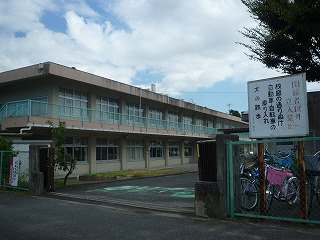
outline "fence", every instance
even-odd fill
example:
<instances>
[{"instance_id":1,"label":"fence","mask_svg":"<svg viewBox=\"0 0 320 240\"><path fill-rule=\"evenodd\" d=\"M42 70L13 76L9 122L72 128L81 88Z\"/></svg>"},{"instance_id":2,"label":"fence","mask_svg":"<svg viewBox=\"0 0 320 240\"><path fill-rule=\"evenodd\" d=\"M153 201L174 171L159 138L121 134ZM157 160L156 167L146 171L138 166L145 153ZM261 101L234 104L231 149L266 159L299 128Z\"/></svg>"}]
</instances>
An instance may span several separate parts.
<instances>
[{"instance_id":1,"label":"fence","mask_svg":"<svg viewBox=\"0 0 320 240\"><path fill-rule=\"evenodd\" d=\"M29 151L0 151L0 188L10 188L22 190L28 190L29 184ZM10 161L17 164L15 169L13 166L13 174L10 174ZM17 181L15 185L15 177L17 177Z\"/></svg>"},{"instance_id":2,"label":"fence","mask_svg":"<svg viewBox=\"0 0 320 240\"><path fill-rule=\"evenodd\" d=\"M297 138L293 139L284 139L253 141L239 142L230 142L227 144L228 158L228 210L231 217L243 216L257 218L262 218L293 221L300 222L307 222L320 224L320 150L320 138Z\"/></svg>"},{"instance_id":3,"label":"fence","mask_svg":"<svg viewBox=\"0 0 320 240\"><path fill-rule=\"evenodd\" d=\"M60 120L73 120L81 122L82 124L87 123L100 123L102 128L104 123L127 126L136 126L148 128L152 128L197 133L214 134L218 134L219 130L213 127L201 126L176 122L171 122L166 120L123 114L116 112L101 111L93 109L83 108L71 106L48 104L47 102L43 102L32 100L20 100L22 101L9 102L0 107L0 125L4 118L10 118L26 116L30 119L34 117L56 118Z\"/></svg>"}]
</instances>

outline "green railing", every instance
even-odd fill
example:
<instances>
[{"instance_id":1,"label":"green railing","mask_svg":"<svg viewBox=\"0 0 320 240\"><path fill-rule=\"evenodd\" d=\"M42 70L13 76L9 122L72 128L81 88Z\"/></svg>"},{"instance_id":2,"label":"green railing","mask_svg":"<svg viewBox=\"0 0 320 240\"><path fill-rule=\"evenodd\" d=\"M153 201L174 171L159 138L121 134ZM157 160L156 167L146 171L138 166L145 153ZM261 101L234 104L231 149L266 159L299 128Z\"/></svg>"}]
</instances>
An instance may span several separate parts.
<instances>
[{"instance_id":1,"label":"green railing","mask_svg":"<svg viewBox=\"0 0 320 240\"><path fill-rule=\"evenodd\" d=\"M307 138L294 138L230 142L227 143L227 183L228 215L231 217L243 217L268 219L320 224L320 152L320 137L309 137ZM264 192L264 187L260 183L261 179L259 178L260 172L264 172L265 176L265 195L263 202L259 193ZM258 157L258 143L263 150L263 157L264 164L260 165ZM259 169L263 166L264 169ZM264 205L259 205L264 202Z\"/></svg>"},{"instance_id":2,"label":"green railing","mask_svg":"<svg viewBox=\"0 0 320 240\"><path fill-rule=\"evenodd\" d=\"M215 128L211 128L203 126L199 126L174 122L171 122L163 120L146 118L147 117L132 116L125 114L115 113L71 106L66 106L51 104L44 102L29 100L22 100L24 101L8 102L0 109L0 125L3 118L8 118L24 116L31 118L34 116L41 116L51 118L56 118L60 120L68 120L66 119L81 121L82 125L87 122L100 123L102 128L104 123L117 125L130 126L138 126L147 128L151 128L195 133L216 134L221 133Z\"/></svg>"}]
</instances>

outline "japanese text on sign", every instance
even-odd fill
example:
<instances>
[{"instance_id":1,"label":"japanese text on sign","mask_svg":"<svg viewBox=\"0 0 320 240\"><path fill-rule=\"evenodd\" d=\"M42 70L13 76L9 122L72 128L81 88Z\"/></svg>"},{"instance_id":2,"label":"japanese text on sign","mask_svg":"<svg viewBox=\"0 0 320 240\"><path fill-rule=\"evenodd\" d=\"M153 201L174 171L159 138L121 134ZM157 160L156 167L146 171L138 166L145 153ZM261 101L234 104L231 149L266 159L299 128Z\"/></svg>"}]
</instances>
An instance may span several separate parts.
<instances>
[{"instance_id":1,"label":"japanese text on sign","mask_svg":"<svg viewBox=\"0 0 320 240\"><path fill-rule=\"evenodd\" d=\"M249 130L251 138L265 138L280 137L305 136L309 134L306 90L306 82L305 73L289 76L248 82L249 108Z\"/></svg>"}]
</instances>

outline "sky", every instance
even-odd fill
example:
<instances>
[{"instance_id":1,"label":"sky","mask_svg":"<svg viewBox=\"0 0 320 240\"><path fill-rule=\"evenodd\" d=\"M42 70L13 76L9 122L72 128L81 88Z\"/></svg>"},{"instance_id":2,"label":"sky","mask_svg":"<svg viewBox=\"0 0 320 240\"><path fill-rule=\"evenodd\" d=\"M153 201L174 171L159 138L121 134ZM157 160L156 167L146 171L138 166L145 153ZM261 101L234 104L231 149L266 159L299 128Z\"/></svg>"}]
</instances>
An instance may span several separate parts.
<instances>
[{"instance_id":1,"label":"sky","mask_svg":"<svg viewBox=\"0 0 320 240\"><path fill-rule=\"evenodd\" d=\"M240 0L0 0L0 72L48 61L72 67L117 81L144 88L150 88L151 84L155 84L157 92L223 112L228 112L229 108L240 111L248 110L247 95L247 81L285 75L280 72L268 69L258 62L250 60L244 53L248 51L236 42L249 42L239 32L245 27L251 27L257 24L251 17ZM319 83L308 84L308 89L320 89Z\"/></svg>"}]
</instances>

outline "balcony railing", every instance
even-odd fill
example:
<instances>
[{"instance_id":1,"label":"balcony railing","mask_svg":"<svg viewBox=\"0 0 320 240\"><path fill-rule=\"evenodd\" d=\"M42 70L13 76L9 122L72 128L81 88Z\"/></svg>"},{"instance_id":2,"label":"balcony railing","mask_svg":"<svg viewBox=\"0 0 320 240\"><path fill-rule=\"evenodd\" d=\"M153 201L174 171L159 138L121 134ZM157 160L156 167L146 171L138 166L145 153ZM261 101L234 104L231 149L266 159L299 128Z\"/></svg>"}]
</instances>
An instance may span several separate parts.
<instances>
[{"instance_id":1,"label":"balcony railing","mask_svg":"<svg viewBox=\"0 0 320 240\"><path fill-rule=\"evenodd\" d=\"M24 101L9 102L0 108L0 125L4 118L9 118L27 116L30 120L33 116L55 118L62 120L75 120L80 121L83 123L88 122L101 123L101 127L105 123L114 125L133 126L138 126L142 127L176 131L198 133L213 134L217 134L219 133L218 129L175 122L171 122L163 120L146 118L147 117L132 116L124 114L100 111L93 109L89 109L70 106L66 106L51 104L44 102L29 100L22 100Z\"/></svg>"}]
</instances>

